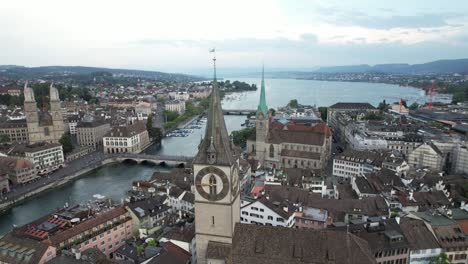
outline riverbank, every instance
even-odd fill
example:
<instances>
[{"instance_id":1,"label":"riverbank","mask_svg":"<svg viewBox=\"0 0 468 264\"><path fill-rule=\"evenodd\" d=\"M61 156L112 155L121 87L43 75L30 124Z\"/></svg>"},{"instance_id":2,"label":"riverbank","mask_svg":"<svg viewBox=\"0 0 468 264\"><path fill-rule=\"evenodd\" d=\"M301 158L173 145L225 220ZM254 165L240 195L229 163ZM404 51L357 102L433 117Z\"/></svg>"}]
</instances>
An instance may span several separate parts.
<instances>
[{"instance_id":1,"label":"riverbank","mask_svg":"<svg viewBox=\"0 0 468 264\"><path fill-rule=\"evenodd\" d=\"M46 184L32 191L26 193L12 200L10 200L5 203L0 204L0 214L24 202L29 199L33 198L38 195L51 190L62 186L80 177L81 176L91 172L101 167L112 163L110 162L102 162L99 164L97 164L90 167L86 167L76 172L57 181Z\"/></svg>"}]
</instances>

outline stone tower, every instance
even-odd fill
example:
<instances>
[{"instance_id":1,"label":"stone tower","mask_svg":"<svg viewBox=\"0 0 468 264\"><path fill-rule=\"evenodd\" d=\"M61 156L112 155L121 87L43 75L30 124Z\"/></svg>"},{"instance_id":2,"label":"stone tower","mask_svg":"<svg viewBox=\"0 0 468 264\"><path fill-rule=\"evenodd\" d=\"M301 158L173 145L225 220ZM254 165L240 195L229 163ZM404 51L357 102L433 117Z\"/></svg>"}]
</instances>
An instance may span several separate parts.
<instances>
[{"instance_id":1,"label":"stone tower","mask_svg":"<svg viewBox=\"0 0 468 264\"><path fill-rule=\"evenodd\" d=\"M28 124L28 131L31 131L29 127L30 123L32 124L30 125L38 123L39 118L38 115L38 111L35 99L34 93L32 89L28 87L28 82L26 82L24 86L24 97L25 99L24 104L24 108L25 114Z\"/></svg>"},{"instance_id":2,"label":"stone tower","mask_svg":"<svg viewBox=\"0 0 468 264\"><path fill-rule=\"evenodd\" d=\"M265 146L265 141L268 130L269 117L268 114L268 108L266 104L265 84L264 77L264 67L262 67L262 73L261 88L260 99L256 114L256 147L255 145L256 153L256 158L263 163L264 157L266 151Z\"/></svg>"},{"instance_id":3,"label":"stone tower","mask_svg":"<svg viewBox=\"0 0 468 264\"><path fill-rule=\"evenodd\" d=\"M209 109L207 113L207 124L204 138L199 147L198 153L193 162L193 168L195 180L195 219L197 262L199 264L207 263L207 257L206 253L208 248L230 247L232 240L235 224L240 221L240 198L238 168L238 161L233 154L229 137L224 121L216 78L216 60L214 57L214 77Z\"/></svg>"},{"instance_id":4,"label":"stone tower","mask_svg":"<svg viewBox=\"0 0 468 264\"><path fill-rule=\"evenodd\" d=\"M57 139L57 141L61 138L64 133L64 129L63 114L62 112L60 99L58 90L51 83L49 92L50 94L50 113L52 117L54 140Z\"/></svg>"}]
</instances>

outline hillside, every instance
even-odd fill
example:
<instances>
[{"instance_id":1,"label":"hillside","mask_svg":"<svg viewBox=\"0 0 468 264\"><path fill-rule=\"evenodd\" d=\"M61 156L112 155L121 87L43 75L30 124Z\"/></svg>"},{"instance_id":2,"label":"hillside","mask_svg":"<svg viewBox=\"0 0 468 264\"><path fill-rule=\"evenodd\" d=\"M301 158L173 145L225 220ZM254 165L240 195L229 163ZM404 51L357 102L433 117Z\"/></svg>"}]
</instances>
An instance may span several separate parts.
<instances>
[{"instance_id":1,"label":"hillside","mask_svg":"<svg viewBox=\"0 0 468 264\"><path fill-rule=\"evenodd\" d=\"M314 72L321 73L355 73L376 72L385 73L408 74L428 74L432 73L436 74L451 73L468 73L468 59L457 59L455 60L441 60L420 64L379 64L372 66L366 64L360 65L341 66L327 67L322 67Z\"/></svg>"},{"instance_id":2,"label":"hillside","mask_svg":"<svg viewBox=\"0 0 468 264\"><path fill-rule=\"evenodd\" d=\"M148 78L165 81L192 81L203 80L203 78L183 74L167 73L155 71L132 70L126 69L118 69L94 67L76 66L51 66L31 67L0 65L0 77L4 77L14 79L33 79L37 78L52 79L64 79L72 77L87 76L95 74L110 73L108 74L135 77Z\"/></svg>"}]
</instances>

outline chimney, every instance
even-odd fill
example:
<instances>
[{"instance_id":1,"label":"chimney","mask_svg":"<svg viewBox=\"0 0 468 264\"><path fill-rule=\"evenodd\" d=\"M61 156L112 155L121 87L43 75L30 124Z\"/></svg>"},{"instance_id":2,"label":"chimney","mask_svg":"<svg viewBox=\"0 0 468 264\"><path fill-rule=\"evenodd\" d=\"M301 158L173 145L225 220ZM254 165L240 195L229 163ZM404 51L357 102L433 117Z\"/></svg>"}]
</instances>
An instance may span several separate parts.
<instances>
[{"instance_id":1,"label":"chimney","mask_svg":"<svg viewBox=\"0 0 468 264\"><path fill-rule=\"evenodd\" d=\"M398 216L396 216L395 219L398 224L400 224L400 217Z\"/></svg>"},{"instance_id":2,"label":"chimney","mask_svg":"<svg viewBox=\"0 0 468 264\"><path fill-rule=\"evenodd\" d=\"M166 193L168 197L170 192L170 187L168 184L166 187Z\"/></svg>"},{"instance_id":3,"label":"chimney","mask_svg":"<svg viewBox=\"0 0 468 264\"><path fill-rule=\"evenodd\" d=\"M76 260L80 260L81 258L81 252L77 247L73 247L72 250L72 252L75 256Z\"/></svg>"},{"instance_id":4,"label":"chimney","mask_svg":"<svg viewBox=\"0 0 468 264\"><path fill-rule=\"evenodd\" d=\"M414 200L413 195L413 191L410 191L409 193L410 197L409 198L410 200Z\"/></svg>"}]
</instances>

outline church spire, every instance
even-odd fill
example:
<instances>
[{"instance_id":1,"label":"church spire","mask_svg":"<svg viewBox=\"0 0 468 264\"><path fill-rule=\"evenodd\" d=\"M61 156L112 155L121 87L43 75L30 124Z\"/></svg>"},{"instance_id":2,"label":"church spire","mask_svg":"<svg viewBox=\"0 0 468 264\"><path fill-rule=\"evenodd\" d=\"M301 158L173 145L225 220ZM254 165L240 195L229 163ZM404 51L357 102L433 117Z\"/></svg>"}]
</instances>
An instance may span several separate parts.
<instances>
[{"instance_id":1,"label":"church spire","mask_svg":"<svg viewBox=\"0 0 468 264\"><path fill-rule=\"evenodd\" d=\"M204 139L200 145L198 153L194 160L194 163L203 164L232 165L234 161L230 141L224 120L224 116L222 110L222 108L216 76L216 58L214 55L213 59L214 73L213 78L212 91L210 97L210 104L207 113L207 124ZM213 50L210 52L214 52L214 48Z\"/></svg>"},{"instance_id":2,"label":"church spire","mask_svg":"<svg viewBox=\"0 0 468 264\"><path fill-rule=\"evenodd\" d=\"M260 101L258 107L257 112L262 112L264 116L266 116L268 111L268 108L266 104L265 86L264 77L264 65L262 65L262 75L261 86Z\"/></svg>"}]
</instances>

